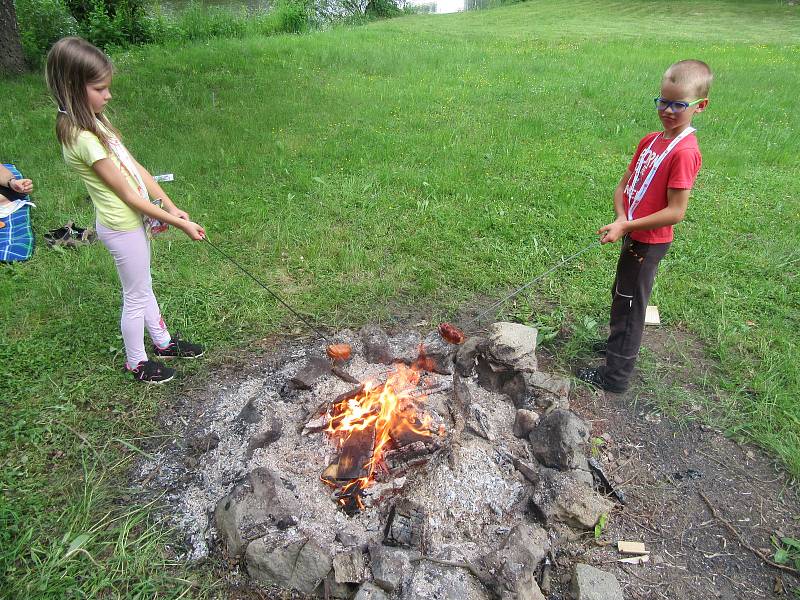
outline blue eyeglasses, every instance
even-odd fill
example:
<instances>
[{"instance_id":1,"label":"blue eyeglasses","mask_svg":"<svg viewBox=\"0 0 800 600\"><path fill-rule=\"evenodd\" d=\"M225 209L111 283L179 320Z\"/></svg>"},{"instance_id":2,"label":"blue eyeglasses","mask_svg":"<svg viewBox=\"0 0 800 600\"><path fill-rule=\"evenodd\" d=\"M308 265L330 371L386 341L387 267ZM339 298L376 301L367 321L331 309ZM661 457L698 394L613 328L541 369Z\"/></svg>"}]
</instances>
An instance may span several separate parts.
<instances>
[{"instance_id":1,"label":"blue eyeglasses","mask_svg":"<svg viewBox=\"0 0 800 600\"><path fill-rule=\"evenodd\" d=\"M673 113L681 113L691 106L696 105L705 100L707 98L702 98L689 103L681 101L671 101L657 96L654 100L657 111L664 111L671 107Z\"/></svg>"}]
</instances>

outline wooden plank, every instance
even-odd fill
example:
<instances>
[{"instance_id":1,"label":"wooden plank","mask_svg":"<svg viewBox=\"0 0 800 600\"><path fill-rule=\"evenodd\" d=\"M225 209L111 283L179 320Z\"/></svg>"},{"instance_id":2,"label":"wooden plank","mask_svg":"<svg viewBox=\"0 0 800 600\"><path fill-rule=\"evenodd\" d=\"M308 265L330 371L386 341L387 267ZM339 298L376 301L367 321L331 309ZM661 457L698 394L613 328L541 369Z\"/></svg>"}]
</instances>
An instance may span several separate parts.
<instances>
[{"instance_id":1,"label":"wooden plank","mask_svg":"<svg viewBox=\"0 0 800 600\"><path fill-rule=\"evenodd\" d=\"M644 543L640 542L618 541L618 552L625 554L636 554L638 555L649 554L649 550L646 550Z\"/></svg>"}]
</instances>

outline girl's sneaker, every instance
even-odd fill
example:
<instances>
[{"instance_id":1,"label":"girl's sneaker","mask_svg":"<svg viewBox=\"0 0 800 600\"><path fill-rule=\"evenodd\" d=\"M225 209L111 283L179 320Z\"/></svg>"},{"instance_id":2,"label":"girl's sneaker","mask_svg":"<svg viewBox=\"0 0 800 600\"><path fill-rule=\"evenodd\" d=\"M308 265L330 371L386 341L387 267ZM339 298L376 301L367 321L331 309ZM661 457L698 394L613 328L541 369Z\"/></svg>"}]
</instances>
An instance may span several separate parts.
<instances>
[{"instance_id":1,"label":"girl's sneaker","mask_svg":"<svg viewBox=\"0 0 800 600\"><path fill-rule=\"evenodd\" d=\"M157 361L149 360L145 361L141 361L134 369L130 369L126 364L125 370L133 375L135 380L152 384L162 384L172 380L175 374L175 370Z\"/></svg>"},{"instance_id":2,"label":"girl's sneaker","mask_svg":"<svg viewBox=\"0 0 800 600\"><path fill-rule=\"evenodd\" d=\"M201 345L192 343L185 340L181 340L177 332L172 338L167 346L163 348L154 345L153 350L156 355L163 359L179 358L192 359L198 358L204 355L204 349Z\"/></svg>"}]
</instances>

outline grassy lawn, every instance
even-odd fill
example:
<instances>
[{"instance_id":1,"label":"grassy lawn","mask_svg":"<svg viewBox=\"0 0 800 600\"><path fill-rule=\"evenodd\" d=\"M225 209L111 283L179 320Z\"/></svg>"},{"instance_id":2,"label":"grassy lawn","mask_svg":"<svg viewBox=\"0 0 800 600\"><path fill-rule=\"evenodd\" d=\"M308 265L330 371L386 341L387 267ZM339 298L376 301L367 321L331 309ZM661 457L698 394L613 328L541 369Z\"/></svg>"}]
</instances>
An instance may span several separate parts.
<instances>
[{"instance_id":1,"label":"grassy lawn","mask_svg":"<svg viewBox=\"0 0 800 600\"><path fill-rule=\"evenodd\" d=\"M800 283L800 119L796 106L800 83L800 8L773 1L531 1L519 5L468 14L406 17L362 27L296 36L223 40L186 47L148 47L117 56L111 115L135 156L155 173L176 173L167 190L222 245L298 307L333 328L392 318L404 310L425 312L435 321L482 297L495 298L585 245L612 215L611 193L640 137L659 126L652 104L664 68L680 58L701 58L717 72L709 110L696 119L704 163L687 215L659 275L653 300L667 325L685 328L703 340L717 369L690 401L703 403L716 423L767 448L800 476ZM175 598L216 594L207 575L177 566L162 525L153 522L150 509L126 501L125 471L152 440L158 407L170 401L170 391L133 385L122 375L118 283L111 258L100 244L74 252L52 252L41 244L29 263L0 268L2 426L0 444L0 596L27 598ZM296 320L207 247L172 231L154 244L154 285L169 326L211 347L205 364L183 368L183 379L200 378L199 371L255 338L296 328ZM55 115L40 74L2 83L3 161L14 160L36 183L34 223L38 235L71 219L84 226L94 221L81 184L64 166L52 131ZM507 309L550 327L592 319L606 322L616 247L604 247L552 275L531 295L547 302L520 301Z\"/></svg>"}]
</instances>

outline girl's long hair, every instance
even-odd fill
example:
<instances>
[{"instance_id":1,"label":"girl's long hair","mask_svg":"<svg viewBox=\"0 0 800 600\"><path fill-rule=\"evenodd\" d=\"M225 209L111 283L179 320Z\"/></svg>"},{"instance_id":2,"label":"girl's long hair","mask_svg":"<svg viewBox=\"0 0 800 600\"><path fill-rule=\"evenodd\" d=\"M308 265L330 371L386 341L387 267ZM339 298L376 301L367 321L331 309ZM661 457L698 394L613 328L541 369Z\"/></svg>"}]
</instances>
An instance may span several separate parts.
<instances>
[{"instance_id":1,"label":"girl's long hair","mask_svg":"<svg viewBox=\"0 0 800 600\"><path fill-rule=\"evenodd\" d=\"M88 99L86 86L101 81L113 73L113 66L109 58L100 50L90 43L78 37L65 37L54 44L47 56L46 73L46 82L59 110L56 123L57 138L62 145L70 146L74 143L80 131L85 130L95 134L105 147L109 147L109 133L119 136L118 132L103 114L96 115L92 112Z\"/></svg>"}]
</instances>

